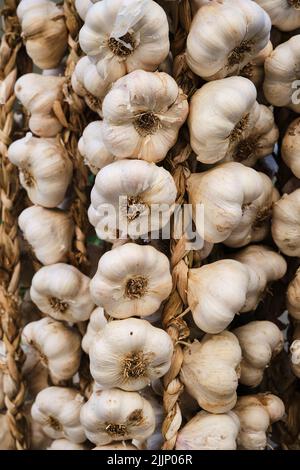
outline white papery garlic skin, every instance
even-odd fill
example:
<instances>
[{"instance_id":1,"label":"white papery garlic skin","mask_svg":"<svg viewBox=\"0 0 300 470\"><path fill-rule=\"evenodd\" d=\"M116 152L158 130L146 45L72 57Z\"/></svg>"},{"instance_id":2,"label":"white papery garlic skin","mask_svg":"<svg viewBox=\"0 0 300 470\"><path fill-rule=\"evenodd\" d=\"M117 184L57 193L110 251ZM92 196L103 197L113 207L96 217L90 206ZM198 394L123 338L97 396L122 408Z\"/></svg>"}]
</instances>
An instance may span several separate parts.
<instances>
[{"instance_id":1,"label":"white papery garlic skin","mask_svg":"<svg viewBox=\"0 0 300 470\"><path fill-rule=\"evenodd\" d=\"M109 322L96 336L89 350L91 374L100 389L120 388L127 391L135 391L140 390L148 385L153 381L163 376L170 368L173 351L173 345L169 336L164 330L155 327L145 320L133 318L129 319Z\"/></svg>"},{"instance_id":2,"label":"white papery garlic skin","mask_svg":"<svg viewBox=\"0 0 300 470\"><path fill-rule=\"evenodd\" d=\"M90 284L90 288L93 299L97 305L101 305L110 316L120 319L135 316L145 317L153 313L158 310L161 304L169 295L172 289L172 278L170 272L170 264L168 258L163 254L151 246L147 246L137 245L133 243L126 243L126 244L107 252L100 258L97 271Z\"/></svg>"},{"instance_id":3,"label":"white papery garlic skin","mask_svg":"<svg viewBox=\"0 0 300 470\"><path fill-rule=\"evenodd\" d=\"M82 135L78 142L78 149L80 153L83 157L85 162L88 166L92 172L95 176L101 168L111 163L116 159L107 149L103 142L103 121L95 121L88 124L84 130Z\"/></svg>"},{"instance_id":4,"label":"white papery garlic skin","mask_svg":"<svg viewBox=\"0 0 300 470\"><path fill-rule=\"evenodd\" d=\"M48 436L53 439L58 439L65 438L76 444L80 444L86 440L84 431L79 419L80 415L80 410L85 399L75 389L53 386L43 390L38 394L32 407L31 412L33 419L41 424L44 432Z\"/></svg>"},{"instance_id":5,"label":"white papery garlic skin","mask_svg":"<svg viewBox=\"0 0 300 470\"><path fill-rule=\"evenodd\" d=\"M90 278L82 273L74 266L62 263L59 263L43 267L33 276L30 292L31 299L38 307L43 312L58 320L73 322L75 323L87 320L94 308L94 304L89 291Z\"/></svg>"},{"instance_id":6,"label":"white papery garlic skin","mask_svg":"<svg viewBox=\"0 0 300 470\"><path fill-rule=\"evenodd\" d=\"M143 70L137 70L119 79L113 86L111 90L106 96L103 102L103 141L108 151L119 158L137 158L152 162L157 162L165 158L166 154L177 141L178 133L188 114L188 103L186 97L173 78L164 72L147 72Z\"/></svg>"},{"instance_id":7,"label":"white papery garlic skin","mask_svg":"<svg viewBox=\"0 0 300 470\"><path fill-rule=\"evenodd\" d=\"M86 437L98 446L102 446L117 441L124 441L130 439L135 439L141 441L145 441L154 432L155 426L155 416L151 404L136 392L127 392L115 389L100 391L94 391L86 404L82 407L80 419L85 431Z\"/></svg>"},{"instance_id":8,"label":"white papery garlic skin","mask_svg":"<svg viewBox=\"0 0 300 470\"><path fill-rule=\"evenodd\" d=\"M299 156L300 142L300 118L297 118L290 124L283 139L281 149L281 155L283 160L297 178L300 178L300 160Z\"/></svg>"},{"instance_id":9,"label":"white papery garlic skin","mask_svg":"<svg viewBox=\"0 0 300 470\"><path fill-rule=\"evenodd\" d=\"M68 255L71 251L73 234L74 230L74 225L70 215L59 209L48 209L38 206L30 206L21 213L18 220L20 228L23 232L24 237L31 246L37 259L44 265L54 264L66 260Z\"/></svg>"},{"instance_id":10,"label":"white papery garlic skin","mask_svg":"<svg viewBox=\"0 0 300 470\"><path fill-rule=\"evenodd\" d=\"M89 321L86 332L82 339L82 348L86 354L89 354L89 350L93 342L97 335L107 324L107 320L104 313L104 309L101 307L97 307L90 315Z\"/></svg>"},{"instance_id":11,"label":"white papery garlic skin","mask_svg":"<svg viewBox=\"0 0 300 470\"><path fill-rule=\"evenodd\" d=\"M58 139L52 138L46 139L33 137L31 133L27 133L26 137L13 142L8 149L8 157L11 162L19 168L19 177L22 185L26 190L29 198L33 204L38 204L42 206L52 208L58 206L63 200L67 189L72 177L73 168L72 163Z\"/></svg>"},{"instance_id":12,"label":"white papery garlic skin","mask_svg":"<svg viewBox=\"0 0 300 470\"><path fill-rule=\"evenodd\" d=\"M78 13L82 20L84 21L87 13L90 7L95 3L102 0L75 0L75 6Z\"/></svg>"},{"instance_id":13,"label":"white papery garlic skin","mask_svg":"<svg viewBox=\"0 0 300 470\"><path fill-rule=\"evenodd\" d=\"M300 8L298 0L255 0L269 15L272 21L272 25L277 27L282 31L291 31L296 29L300 27Z\"/></svg>"},{"instance_id":14,"label":"white papery garlic skin","mask_svg":"<svg viewBox=\"0 0 300 470\"><path fill-rule=\"evenodd\" d=\"M298 189L289 194L284 194L279 201L276 202L273 207L272 228L272 237L281 252L288 256L293 256L300 257L300 227L299 223L300 213L300 189Z\"/></svg>"},{"instance_id":15,"label":"white papery garlic skin","mask_svg":"<svg viewBox=\"0 0 300 470\"><path fill-rule=\"evenodd\" d=\"M86 450L86 447L82 444L77 444L70 441L62 438L63 439L57 439L53 441L49 447L47 447L47 450L52 450L56 451L69 450L71 451L76 450Z\"/></svg>"},{"instance_id":16,"label":"white papery garlic skin","mask_svg":"<svg viewBox=\"0 0 300 470\"><path fill-rule=\"evenodd\" d=\"M27 356L33 354L36 358L44 367L48 369L52 379L56 383L65 380L71 379L77 372L80 364L81 350L80 346L81 342L81 338L77 331L66 326L62 323L56 321L47 317L40 320L27 324L22 331L22 344L25 348Z\"/></svg>"}]
</instances>

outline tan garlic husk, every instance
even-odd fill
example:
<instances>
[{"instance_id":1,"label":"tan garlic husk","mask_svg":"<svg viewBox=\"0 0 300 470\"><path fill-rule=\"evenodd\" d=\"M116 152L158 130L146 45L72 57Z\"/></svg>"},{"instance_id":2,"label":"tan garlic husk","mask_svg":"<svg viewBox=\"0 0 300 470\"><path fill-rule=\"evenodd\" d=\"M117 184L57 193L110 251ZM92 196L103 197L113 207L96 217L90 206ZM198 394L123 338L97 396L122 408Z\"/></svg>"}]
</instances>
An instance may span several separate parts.
<instances>
[{"instance_id":1,"label":"tan garlic husk","mask_svg":"<svg viewBox=\"0 0 300 470\"><path fill-rule=\"evenodd\" d=\"M134 391L141 390L155 380L166 374L170 367L173 353L173 344L169 336L164 330L152 326L148 321L134 318L129 319L109 322L103 329L99 331L89 349L90 365L90 370L98 388L104 390L114 388L118 388L128 391Z\"/></svg>"},{"instance_id":2,"label":"tan garlic husk","mask_svg":"<svg viewBox=\"0 0 300 470\"><path fill-rule=\"evenodd\" d=\"M267 443L267 433L271 424L283 418L285 412L284 405L280 398L269 393L245 396L239 397L236 405L233 411L238 417L240 421L240 431L237 439L238 449L257 450L265 450Z\"/></svg>"},{"instance_id":3,"label":"tan garlic husk","mask_svg":"<svg viewBox=\"0 0 300 470\"><path fill-rule=\"evenodd\" d=\"M229 77L222 80L218 80L205 84L192 96L188 121L191 138L191 145L197 156L197 160L203 163L212 164L217 162L236 161L252 167L257 160L271 154L279 135L272 111L267 107L256 102L257 94L255 86L249 79L242 77Z\"/></svg>"},{"instance_id":4,"label":"tan garlic husk","mask_svg":"<svg viewBox=\"0 0 300 470\"><path fill-rule=\"evenodd\" d=\"M41 424L44 433L49 437L53 439L57 439L66 438L76 444L80 444L86 440L84 431L80 421L80 410L82 407L84 399L76 389L52 386L42 390L37 396L32 406L31 411L32 418L36 421Z\"/></svg>"},{"instance_id":5,"label":"tan garlic husk","mask_svg":"<svg viewBox=\"0 0 300 470\"><path fill-rule=\"evenodd\" d=\"M184 350L183 364L180 373L180 377L186 388L188 393L197 400L200 407L207 411L214 413L224 413L232 409L235 405L237 398L236 391L240 374L241 350L237 339L230 331L224 331L217 335L205 335L201 342L195 341Z\"/></svg>"},{"instance_id":6,"label":"tan garlic husk","mask_svg":"<svg viewBox=\"0 0 300 470\"><path fill-rule=\"evenodd\" d=\"M300 27L300 6L298 0L255 0L269 15L272 21L272 25L277 27L280 31L292 31Z\"/></svg>"},{"instance_id":7,"label":"tan garlic husk","mask_svg":"<svg viewBox=\"0 0 300 470\"><path fill-rule=\"evenodd\" d=\"M7 352L4 341L0 341L0 410L4 409L6 408L5 403L5 395L9 398L13 398L17 391L17 386L15 382L11 376L8 369L7 358Z\"/></svg>"},{"instance_id":8,"label":"tan garlic husk","mask_svg":"<svg viewBox=\"0 0 300 470\"><path fill-rule=\"evenodd\" d=\"M296 323L293 334L293 341L290 347L290 359L291 367L293 372L296 377L300 378L300 324Z\"/></svg>"},{"instance_id":9,"label":"tan garlic husk","mask_svg":"<svg viewBox=\"0 0 300 470\"><path fill-rule=\"evenodd\" d=\"M64 55L67 48L68 31L66 26L64 13L62 8L49 0L21 0L17 9L17 15L21 25L22 31L22 37L25 44L27 53L37 67L44 69L56 68L60 63Z\"/></svg>"},{"instance_id":10,"label":"tan garlic husk","mask_svg":"<svg viewBox=\"0 0 300 470\"><path fill-rule=\"evenodd\" d=\"M244 66L257 56L259 52L265 48L270 38L271 22L269 17L261 7L249 0L230 0L230 2L213 2L200 8L193 19L187 39L187 62L192 71L206 80L214 80L233 75L237 75Z\"/></svg>"},{"instance_id":11,"label":"tan garlic husk","mask_svg":"<svg viewBox=\"0 0 300 470\"><path fill-rule=\"evenodd\" d=\"M179 431L176 442L176 450L184 450L188 451L193 450L236 450L237 445L236 442L240 426L239 420L235 413L230 411L227 413L215 415L204 411L200 411Z\"/></svg>"},{"instance_id":12,"label":"tan garlic husk","mask_svg":"<svg viewBox=\"0 0 300 470\"><path fill-rule=\"evenodd\" d=\"M253 82L257 89L262 85L264 78L264 63L267 57L269 57L273 50L273 46L270 40L266 47L250 62L241 70L240 75L247 78Z\"/></svg>"},{"instance_id":13,"label":"tan garlic husk","mask_svg":"<svg viewBox=\"0 0 300 470\"><path fill-rule=\"evenodd\" d=\"M86 437L98 446L108 445L114 441L124 441L134 439L141 441L145 441L148 437L152 435L155 429L155 414L150 402L145 399L136 392L129 392L116 389L101 391L94 391L86 404L82 407L80 419L85 431Z\"/></svg>"},{"instance_id":14,"label":"tan garlic husk","mask_svg":"<svg viewBox=\"0 0 300 470\"><path fill-rule=\"evenodd\" d=\"M22 344L27 356L24 366L26 369L26 361L29 360L33 363L31 355L47 369L54 383L70 379L75 375L79 368L81 355L81 338L77 331L61 323L50 318L46 317L34 322L27 324L22 331Z\"/></svg>"},{"instance_id":15,"label":"tan garlic husk","mask_svg":"<svg viewBox=\"0 0 300 470\"><path fill-rule=\"evenodd\" d=\"M87 450L86 446L83 444L78 444L74 443L67 439L61 438L62 439L57 439L52 441L52 443L48 446L46 450L59 451L63 451L67 450L72 451L83 450Z\"/></svg>"},{"instance_id":16,"label":"tan garlic husk","mask_svg":"<svg viewBox=\"0 0 300 470\"><path fill-rule=\"evenodd\" d=\"M116 159L106 148L103 142L103 121L95 121L88 124L84 130L82 135L78 142L78 149L80 153L84 159L85 164L89 167L93 174L97 174L100 169L116 160Z\"/></svg>"},{"instance_id":17,"label":"tan garlic husk","mask_svg":"<svg viewBox=\"0 0 300 470\"><path fill-rule=\"evenodd\" d=\"M15 440L10 430L9 425L8 416L5 414L0 414L0 450L15 450Z\"/></svg>"},{"instance_id":18,"label":"tan garlic husk","mask_svg":"<svg viewBox=\"0 0 300 470\"><path fill-rule=\"evenodd\" d=\"M299 68L300 66L300 34L292 36L287 42L279 44L265 61L265 78L263 86L265 96L272 105L279 107L284 106L289 108L298 113L300 112L300 106L299 91L297 91L297 82L300 78Z\"/></svg>"},{"instance_id":19,"label":"tan garlic husk","mask_svg":"<svg viewBox=\"0 0 300 470\"><path fill-rule=\"evenodd\" d=\"M88 320L94 308L94 303L91 297L89 288L90 284L90 278L85 275L74 266L63 263L58 263L49 266L45 266L38 270L33 278L30 293L31 299L38 307L40 311L52 317L57 320L66 321L74 323Z\"/></svg>"},{"instance_id":20,"label":"tan garlic husk","mask_svg":"<svg viewBox=\"0 0 300 470\"><path fill-rule=\"evenodd\" d=\"M93 310L90 316L86 332L82 339L82 345L81 343L82 348L86 354L89 354L89 350L93 342L97 335L107 324L107 320L104 311L103 307L98 307Z\"/></svg>"},{"instance_id":21,"label":"tan garlic husk","mask_svg":"<svg viewBox=\"0 0 300 470\"><path fill-rule=\"evenodd\" d=\"M7 77L1 77L0 82L0 105L2 105L6 104L9 99L12 95L14 90L14 86L16 81L17 75L17 71L14 67L14 69L5 76Z\"/></svg>"},{"instance_id":22,"label":"tan garlic husk","mask_svg":"<svg viewBox=\"0 0 300 470\"><path fill-rule=\"evenodd\" d=\"M300 257L300 228L299 224L300 210L300 189L298 189L289 194L285 194L273 205L272 230L272 237L281 252L288 256Z\"/></svg>"},{"instance_id":23,"label":"tan garlic husk","mask_svg":"<svg viewBox=\"0 0 300 470\"><path fill-rule=\"evenodd\" d=\"M132 316L145 317L152 314L158 310L161 304L169 295L172 289L172 279L170 271L170 264L167 256L160 252L152 246L145 246L132 243L125 244L103 254L99 261L97 272L91 281L90 286L92 297L96 304L102 306L109 316L120 319Z\"/></svg>"},{"instance_id":24,"label":"tan garlic husk","mask_svg":"<svg viewBox=\"0 0 300 470\"><path fill-rule=\"evenodd\" d=\"M23 210L18 219L20 229L23 231L23 236L31 246L36 257L42 264L47 265L65 261L71 250L74 230L74 224L69 214L59 209L48 209L38 206L32 206Z\"/></svg>"},{"instance_id":25,"label":"tan garlic husk","mask_svg":"<svg viewBox=\"0 0 300 470\"><path fill-rule=\"evenodd\" d=\"M300 118L297 118L290 124L286 132L282 142L281 151L281 155L283 160L297 178L300 178Z\"/></svg>"},{"instance_id":26,"label":"tan garlic husk","mask_svg":"<svg viewBox=\"0 0 300 470\"><path fill-rule=\"evenodd\" d=\"M57 207L64 199L68 187L72 177L73 169L72 163L58 138L35 138L31 133L27 133L26 137L13 142L8 149L8 157L11 162L18 167L20 181L22 185L26 190L29 198L33 204L38 204L45 207L52 208Z\"/></svg>"},{"instance_id":27,"label":"tan garlic husk","mask_svg":"<svg viewBox=\"0 0 300 470\"><path fill-rule=\"evenodd\" d=\"M33 73L29 73L20 77L15 84L15 94L30 115L29 123L29 127L32 133L40 137L55 137L61 130L63 126L56 116L53 110L54 103L57 101L62 102L63 98L63 93L62 88L65 81L65 77L47 76Z\"/></svg>"},{"instance_id":28,"label":"tan garlic husk","mask_svg":"<svg viewBox=\"0 0 300 470\"><path fill-rule=\"evenodd\" d=\"M239 382L250 387L255 387L259 385L263 379L264 371L266 367L268 367L271 361L283 348L284 341L283 334L275 324L269 321L253 321L232 331L237 336L242 352L241 373Z\"/></svg>"}]
</instances>

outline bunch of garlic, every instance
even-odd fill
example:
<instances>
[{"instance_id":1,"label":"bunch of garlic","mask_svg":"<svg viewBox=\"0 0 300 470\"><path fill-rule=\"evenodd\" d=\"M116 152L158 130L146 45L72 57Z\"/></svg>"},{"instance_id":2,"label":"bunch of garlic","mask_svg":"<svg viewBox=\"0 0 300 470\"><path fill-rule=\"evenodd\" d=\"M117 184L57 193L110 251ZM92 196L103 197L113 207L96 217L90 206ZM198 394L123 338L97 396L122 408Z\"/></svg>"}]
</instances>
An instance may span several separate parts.
<instances>
[{"instance_id":1,"label":"bunch of garlic","mask_svg":"<svg viewBox=\"0 0 300 470\"><path fill-rule=\"evenodd\" d=\"M300 210L300 189L298 189L289 194L284 194L281 199L274 204L272 222L272 233L273 239L280 250L286 255L300 257L300 228L299 224Z\"/></svg>"}]
</instances>

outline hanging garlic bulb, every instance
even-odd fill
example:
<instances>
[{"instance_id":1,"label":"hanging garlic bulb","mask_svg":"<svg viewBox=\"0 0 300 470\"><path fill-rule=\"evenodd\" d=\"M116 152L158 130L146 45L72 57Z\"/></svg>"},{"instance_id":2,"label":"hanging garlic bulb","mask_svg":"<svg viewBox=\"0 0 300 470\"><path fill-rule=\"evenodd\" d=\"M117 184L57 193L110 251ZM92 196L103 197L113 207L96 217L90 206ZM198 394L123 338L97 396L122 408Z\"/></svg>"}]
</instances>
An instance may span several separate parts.
<instances>
[{"instance_id":1,"label":"hanging garlic bulb","mask_svg":"<svg viewBox=\"0 0 300 470\"><path fill-rule=\"evenodd\" d=\"M62 88L65 81L65 77L47 76L33 73L29 73L20 77L15 84L15 94L30 115L29 123L29 127L33 134L42 137L54 137L63 127L53 111L53 106L56 100L62 102L63 98Z\"/></svg>"},{"instance_id":2,"label":"hanging garlic bulb","mask_svg":"<svg viewBox=\"0 0 300 470\"><path fill-rule=\"evenodd\" d=\"M89 321L86 332L82 339L82 348L86 354L89 354L89 350L94 340L99 332L104 329L107 323L107 320L104 313L104 309L101 307L97 307L90 315Z\"/></svg>"},{"instance_id":3,"label":"hanging garlic bulb","mask_svg":"<svg viewBox=\"0 0 300 470\"><path fill-rule=\"evenodd\" d=\"M272 227L272 233L273 239L281 252L288 256L293 256L300 257L300 228L299 224L300 210L300 188L291 193L283 195L280 200L275 203L273 208Z\"/></svg>"},{"instance_id":4,"label":"hanging garlic bulb","mask_svg":"<svg viewBox=\"0 0 300 470\"><path fill-rule=\"evenodd\" d=\"M145 440L154 432L155 426L155 416L151 404L136 392L127 392L115 389L93 392L86 404L82 407L80 419L85 431L86 437L98 446L102 446L117 441L124 441L130 439L135 439L141 441Z\"/></svg>"},{"instance_id":5,"label":"hanging garlic bulb","mask_svg":"<svg viewBox=\"0 0 300 470\"><path fill-rule=\"evenodd\" d=\"M273 357L274 357L282 350L284 341L283 334L274 323L267 321L253 321L232 331L237 337L242 350L241 375L239 381L241 383L251 387L255 387L259 385L263 378L265 368L269 365Z\"/></svg>"},{"instance_id":6,"label":"hanging garlic bulb","mask_svg":"<svg viewBox=\"0 0 300 470\"><path fill-rule=\"evenodd\" d=\"M86 447L82 444L77 444L70 441L66 439L62 438L63 439L57 439L53 441L49 447L47 447L47 450L59 451L68 450L73 451L82 450L86 450Z\"/></svg>"},{"instance_id":7,"label":"hanging garlic bulb","mask_svg":"<svg viewBox=\"0 0 300 470\"><path fill-rule=\"evenodd\" d=\"M13 142L8 149L8 157L11 162L18 167L21 185L26 189L29 198L33 203L52 208L58 206L63 200L72 176L73 166L64 148L61 144L58 139L52 138L46 139L33 137L31 133L27 133L26 137Z\"/></svg>"},{"instance_id":8,"label":"hanging garlic bulb","mask_svg":"<svg viewBox=\"0 0 300 470\"><path fill-rule=\"evenodd\" d=\"M66 260L68 254L71 250L74 229L74 225L70 215L63 211L58 209L48 209L38 206L30 206L21 213L18 220L20 228L23 232L24 237L31 246L37 259L43 264L47 265Z\"/></svg>"},{"instance_id":9,"label":"hanging garlic bulb","mask_svg":"<svg viewBox=\"0 0 300 470\"><path fill-rule=\"evenodd\" d=\"M73 322L78 322L87 320L94 308L94 304L89 291L90 278L79 271L76 267L63 263L59 263L43 267L33 276L30 292L31 299L38 307L43 312L58 320Z\"/></svg>"},{"instance_id":10,"label":"hanging garlic bulb","mask_svg":"<svg viewBox=\"0 0 300 470\"><path fill-rule=\"evenodd\" d=\"M85 164L87 164L90 169L95 176L101 168L113 162L115 158L106 148L103 142L103 121L95 121L88 124L84 130L82 135L78 142L78 149L81 155L83 156Z\"/></svg>"},{"instance_id":11,"label":"hanging garlic bulb","mask_svg":"<svg viewBox=\"0 0 300 470\"><path fill-rule=\"evenodd\" d=\"M199 162L210 164L222 161L237 161L249 166L253 166L257 160L272 153L274 145L278 138L278 130L275 124L273 113L270 109L256 101L257 93L254 84L249 80L243 77L229 77L224 79L207 83L192 96L188 121L191 138L191 144Z\"/></svg>"},{"instance_id":12,"label":"hanging garlic bulb","mask_svg":"<svg viewBox=\"0 0 300 470\"><path fill-rule=\"evenodd\" d=\"M281 155L283 160L297 178L300 178L300 156L299 158L300 152L300 118L297 118L290 124L283 139L281 149Z\"/></svg>"},{"instance_id":13,"label":"hanging garlic bulb","mask_svg":"<svg viewBox=\"0 0 300 470\"><path fill-rule=\"evenodd\" d=\"M300 27L300 5L299 0L255 0L269 15L272 21L272 25L277 27L282 31L291 31L296 29Z\"/></svg>"}]
</instances>

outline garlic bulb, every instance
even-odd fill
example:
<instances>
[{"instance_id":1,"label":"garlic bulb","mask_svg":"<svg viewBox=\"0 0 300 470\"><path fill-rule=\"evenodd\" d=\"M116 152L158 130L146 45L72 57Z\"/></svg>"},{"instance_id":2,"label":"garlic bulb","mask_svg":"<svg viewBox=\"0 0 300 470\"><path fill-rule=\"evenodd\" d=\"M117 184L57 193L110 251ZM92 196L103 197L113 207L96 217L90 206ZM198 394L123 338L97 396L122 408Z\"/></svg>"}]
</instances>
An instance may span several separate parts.
<instances>
[{"instance_id":1,"label":"garlic bulb","mask_svg":"<svg viewBox=\"0 0 300 470\"><path fill-rule=\"evenodd\" d=\"M82 339L82 349L89 355L89 350L94 340L99 332L104 329L107 323L107 320L104 314L104 311L102 307L97 307L90 315L89 321L86 332Z\"/></svg>"},{"instance_id":2,"label":"garlic bulb","mask_svg":"<svg viewBox=\"0 0 300 470\"><path fill-rule=\"evenodd\" d=\"M296 320L300 320L300 267L296 272L294 277L290 283L287 290L287 308L290 315Z\"/></svg>"},{"instance_id":3,"label":"garlic bulb","mask_svg":"<svg viewBox=\"0 0 300 470\"><path fill-rule=\"evenodd\" d=\"M173 345L169 335L164 330L155 327L145 320L131 318L129 319L109 322L96 336L89 350L91 373L99 389L120 388L127 391L136 391L145 387L154 380L163 376L170 368L173 351Z\"/></svg>"},{"instance_id":4,"label":"garlic bulb","mask_svg":"<svg viewBox=\"0 0 300 470\"><path fill-rule=\"evenodd\" d=\"M174 181L170 173L163 168L147 162L136 160L122 160L110 164L101 169L97 175L91 194L91 205L88 211L89 220L94 227L99 238L105 240L112 240L129 236L133 239L145 235L150 231L156 231L167 224L174 209L177 191Z\"/></svg>"},{"instance_id":5,"label":"garlic bulb","mask_svg":"<svg viewBox=\"0 0 300 470\"><path fill-rule=\"evenodd\" d=\"M282 31L291 31L296 29L300 27L300 7L299 0L255 0L269 15L271 19L273 25L280 29Z\"/></svg>"},{"instance_id":6,"label":"garlic bulb","mask_svg":"<svg viewBox=\"0 0 300 470\"><path fill-rule=\"evenodd\" d=\"M62 87L65 81L65 77L47 76L33 73L29 73L22 76L18 79L15 85L15 94L30 115L29 124L30 130L35 134L41 137L54 137L62 129L62 125L56 116L53 110L54 101L62 101L63 98Z\"/></svg>"},{"instance_id":7,"label":"garlic bulb","mask_svg":"<svg viewBox=\"0 0 300 470\"><path fill-rule=\"evenodd\" d=\"M87 320L94 308L94 304L89 291L90 278L79 271L76 267L63 263L59 263L48 266L44 266L33 276L30 292L31 299L38 307L43 312L58 320L73 322L79 322Z\"/></svg>"},{"instance_id":8,"label":"garlic bulb","mask_svg":"<svg viewBox=\"0 0 300 470\"><path fill-rule=\"evenodd\" d=\"M0 414L0 450L15 450L15 440L13 436L10 431L8 419L8 416L5 414Z\"/></svg>"},{"instance_id":9,"label":"garlic bulb","mask_svg":"<svg viewBox=\"0 0 300 470\"><path fill-rule=\"evenodd\" d=\"M275 242L281 252L288 256L300 256L300 228L299 224L300 210L300 189L298 189L289 194L284 194L280 200L275 203L273 208L272 229L272 235Z\"/></svg>"},{"instance_id":10,"label":"garlic bulb","mask_svg":"<svg viewBox=\"0 0 300 470\"><path fill-rule=\"evenodd\" d=\"M20 228L23 232L24 237L31 246L37 259L43 264L47 265L66 260L68 254L71 250L74 229L74 225L70 215L59 209L48 209L38 206L32 206L23 210L18 219Z\"/></svg>"},{"instance_id":11,"label":"garlic bulb","mask_svg":"<svg viewBox=\"0 0 300 470\"><path fill-rule=\"evenodd\" d=\"M237 440L239 450L240 449L257 450L264 450L267 444L267 434L269 426L283 417L284 413L284 403L276 396L268 393L266 394L260 394L249 396L243 396L238 399L234 412L238 417L240 421L240 431Z\"/></svg>"},{"instance_id":12,"label":"garlic bulb","mask_svg":"<svg viewBox=\"0 0 300 470\"><path fill-rule=\"evenodd\" d=\"M86 440L83 428L80 422L80 410L85 399L75 389L53 386L42 390L37 396L31 410L32 418L42 425L43 431L46 435L53 439L58 439L65 438L78 445Z\"/></svg>"},{"instance_id":13,"label":"garlic bulb","mask_svg":"<svg viewBox=\"0 0 300 470\"><path fill-rule=\"evenodd\" d=\"M68 31L65 22L65 18L63 9L50 0L21 0L17 9L17 15L21 25L22 31L22 36L26 46L27 53L33 61L35 65L42 69L47 69L56 68L60 63L67 48Z\"/></svg>"},{"instance_id":14,"label":"garlic bulb","mask_svg":"<svg viewBox=\"0 0 300 470\"><path fill-rule=\"evenodd\" d=\"M87 13L90 7L95 3L102 0L75 0L75 6L78 13L82 20L84 21Z\"/></svg>"},{"instance_id":15,"label":"garlic bulb","mask_svg":"<svg viewBox=\"0 0 300 470\"><path fill-rule=\"evenodd\" d=\"M188 393L197 400L200 407L207 411L214 413L223 413L232 409L235 405L237 398L236 390L240 373L241 351L238 340L231 332L225 331L217 335L205 335L201 342L195 341L184 350L183 364L180 373L180 377L186 388Z\"/></svg>"},{"instance_id":16,"label":"garlic bulb","mask_svg":"<svg viewBox=\"0 0 300 470\"><path fill-rule=\"evenodd\" d=\"M192 96L190 107L190 112L188 121L191 138L191 145L200 162L210 164L222 161L237 161L253 167L257 160L272 153L274 145L278 138L278 130L274 122L273 112L265 106L260 104L256 101L257 93L254 84L249 80L243 77L230 77L207 83Z\"/></svg>"},{"instance_id":17,"label":"garlic bulb","mask_svg":"<svg viewBox=\"0 0 300 470\"><path fill-rule=\"evenodd\" d=\"M206 80L213 80L223 78L230 75L237 75L241 69L255 57L267 45L270 36L271 22L265 11L254 2L249 0L230 0L230 2L213 2L200 8L194 17L187 40L187 62L192 71Z\"/></svg>"},{"instance_id":18,"label":"garlic bulb","mask_svg":"<svg viewBox=\"0 0 300 470\"><path fill-rule=\"evenodd\" d=\"M242 355L240 383L244 384L251 387L255 387L261 383L264 374L264 370L269 364L272 358L282 350L284 341L282 332L279 329L274 323L267 321L253 321L232 331L237 337L242 350Z\"/></svg>"},{"instance_id":19,"label":"garlic bulb","mask_svg":"<svg viewBox=\"0 0 300 470\"><path fill-rule=\"evenodd\" d=\"M240 426L238 417L232 412L217 415L208 413L205 411L200 411L179 431L176 442L176 450L236 450L236 441Z\"/></svg>"},{"instance_id":20,"label":"garlic bulb","mask_svg":"<svg viewBox=\"0 0 300 470\"><path fill-rule=\"evenodd\" d=\"M130 439L145 440L154 432L155 426L155 418L153 409L149 402L136 392L127 392L115 389L103 391L95 391L91 396L85 405L83 405L80 418L87 438L98 446L102 446L117 441L124 441Z\"/></svg>"},{"instance_id":21,"label":"garlic bulb","mask_svg":"<svg viewBox=\"0 0 300 470\"><path fill-rule=\"evenodd\" d=\"M87 164L90 169L92 173L97 174L100 169L109 164L113 162L115 158L106 148L103 142L103 121L95 121L88 124L88 126L84 130L82 135L78 142L78 149L81 155L83 156L85 164Z\"/></svg>"},{"instance_id":22,"label":"garlic bulb","mask_svg":"<svg viewBox=\"0 0 300 470\"><path fill-rule=\"evenodd\" d=\"M283 139L281 149L281 155L283 160L297 178L300 178L300 160L299 156L300 142L300 118L297 118L290 124Z\"/></svg>"},{"instance_id":23,"label":"garlic bulb","mask_svg":"<svg viewBox=\"0 0 300 470\"><path fill-rule=\"evenodd\" d=\"M89 8L85 18L85 23L80 32L79 37L80 46L84 52L94 60L98 67L104 68L109 74L111 70L119 70L124 75L134 70L139 69L153 71L166 58L169 52L169 31L167 18L163 9L155 2L151 0L102 0Z\"/></svg>"},{"instance_id":24,"label":"garlic bulb","mask_svg":"<svg viewBox=\"0 0 300 470\"><path fill-rule=\"evenodd\" d=\"M51 138L47 139L33 137L31 133L27 133L26 137L13 142L8 149L8 157L11 162L19 168L19 175L21 184L26 190L29 198L33 203L52 208L58 206L63 200L72 176L73 168L72 164L64 148L60 143L58 139Z\"/></svg>"},{"instance_id":25,"label":"garlic bulb","mask_svg":"<svg viewBox=\"0 0 300 470\"><path fill-rule=\"evenodd\" d=\"M27 324L24 328L22 334L22 342L26 349L27 355L34 354L36 358L44 367L48 369L52 379L56 383L65 380L71 379L76 373L80 364L81 351L80 347L81 339L77 331L68 327L61 323L47 317Z\"/></svg>"},{"instance_id":26,"label":"garlic bulb","mask_svg":"<svg viewBox=\"0 0 300 470\"><path fill-rule=\"evenodd\" d=\"M265 96L270 103L275 106L286 106L296 112L300 113L300 101L293 98L296 91L295 82L300 79L300 74L299 70L300 64L300 35L296 35L291 37L288 41L278 45L269 57L265 60L265 80L263 86Z\"/></svg>"},{"instance_id":27,"label":"garlic bulb","mask_svg":"<svg viewBox=\"0 0 300 470\"><path fill-rule=\"evenodd\" d=\"M57 451L68 450L72 451L81 450L86 450L86 447L82 444L77 444L63 438L59 439L57 439L53 441L52 441L51 445L46 449L48 450L52 450Z\"/></svg>"},{"instance_id":28,"label":"garlic bulb","mask_svg":"<svg viewBox=\"0 0 300 470\"><path fill-rule=\"evenodd\" d=\"M137 245L133 243L126 243L126 244L107 252L100 258L97 271L90 284L90 288L92 296L96 304L101 305L110 316L121 319L136 316L144 317L150 315L160 308L161 302L168 297L172 289L172 278L170 272L170 264L168 258L163 254L151 246L147 246Z\"/></svg>"}]
</instances>

